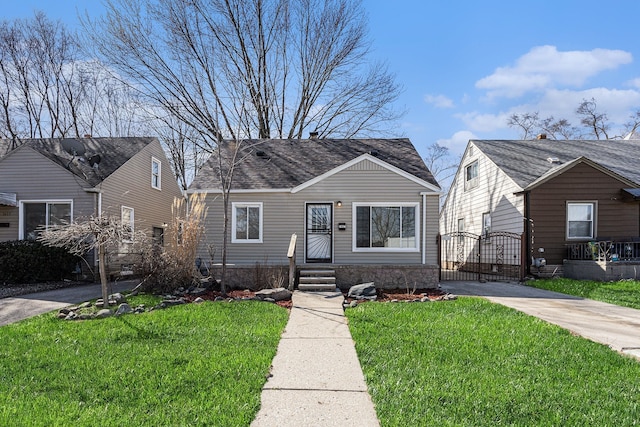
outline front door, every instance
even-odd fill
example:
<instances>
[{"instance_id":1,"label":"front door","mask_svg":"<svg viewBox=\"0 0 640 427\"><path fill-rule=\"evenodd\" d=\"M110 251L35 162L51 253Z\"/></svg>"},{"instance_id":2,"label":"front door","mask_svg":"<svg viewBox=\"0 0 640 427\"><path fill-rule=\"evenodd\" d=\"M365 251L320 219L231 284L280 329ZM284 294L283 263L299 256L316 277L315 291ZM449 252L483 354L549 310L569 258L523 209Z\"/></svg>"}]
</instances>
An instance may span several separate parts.
<instances>
[{"instance_id":1,"label":"front door","mask_svg":"<svg viewBox=\"0 0 640 427\"><path fill-rule=\"evenodd\" d=\"M306 262L326 262L330 263L332 260L332 215L333 203L308 203L306 210Z\"/></svg>"}]
</instances>

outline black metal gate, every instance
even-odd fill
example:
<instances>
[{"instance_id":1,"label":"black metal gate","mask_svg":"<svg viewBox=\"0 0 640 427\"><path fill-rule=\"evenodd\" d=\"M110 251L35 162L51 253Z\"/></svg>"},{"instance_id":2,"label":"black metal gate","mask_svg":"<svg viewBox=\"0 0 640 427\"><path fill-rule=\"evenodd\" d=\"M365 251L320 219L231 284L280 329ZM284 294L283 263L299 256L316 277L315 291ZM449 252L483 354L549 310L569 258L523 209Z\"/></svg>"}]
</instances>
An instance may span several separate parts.
<instances>
[{"instance_id":1,"label":"black metal gate","mask_svg":"<svg viewBox=\"0 0 640 427\"><path fill-rule=\"evenodd\" d=\"M510 280L520 280L524 279L523 247L521 234L506 232L492 232L485 235L478 235L466 232L455 232L439 236L440 281L486 280L491 281Z\"/></svg>"}]
</instances>

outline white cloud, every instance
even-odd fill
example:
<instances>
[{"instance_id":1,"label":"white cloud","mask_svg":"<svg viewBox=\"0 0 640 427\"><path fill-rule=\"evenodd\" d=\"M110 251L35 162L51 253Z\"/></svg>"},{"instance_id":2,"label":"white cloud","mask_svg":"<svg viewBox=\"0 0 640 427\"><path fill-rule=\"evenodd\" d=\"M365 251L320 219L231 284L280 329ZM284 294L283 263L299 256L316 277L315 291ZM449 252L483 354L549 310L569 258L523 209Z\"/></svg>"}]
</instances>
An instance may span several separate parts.
<instances>
[{"instance_id":1,"label":"white cloud","mask_svg":"<svg viewBox=\"0 0 640 427\"><path fill-rule=\"evenodd\" d=\"M504 129L507 125L508 118L510 114L505 112L500 112L495 114L489 113L481 113L473 111L473 112L456 115L456 117L462 120L468 128L469 127L472 131L483 132L493 132L500 129Z\"/></svg>"},{"instance_id":2,"label":"white cloud","mask_svg":"<svg viewBox=\"0 0 640 427\"><path fill-rule=\"evenodd\" d=\"M444 147L448 148L451 154L457 156L462 154L466 148L467 144L470 139L479 139L476 135L470 131L465 130L454 133L452 137L448 139L441 139L437 140L437 144Z\"/></svg>"},{"instance_id":3,"label":"white cloud","mask_svg":"<svg viewBox=\"0 0 640 427\"><path fill-rule=\"evenodd\" d=\"M427 94L424 98L424 101L429 104L431 104L438 108L453 108L454 106L453 100L443 95L431 95Z\"/></svg>"},{"instance_id":4,"label":"white cloud","mask_svg":"<svg viewBox=\"0 0 640 427\"><path fill-rule=\"evenodd\" d=\"M500 96L512 98L521 96L528 92L556 87L556 85L579 87L583 85L587 79L605 70L614 69L622 65L632 62L632 54L621 50L595 49L588 51L558 51L556 46L536 46L517 60L514 66L499 67L492 75L482 78L476 82L476 88L488 90L489 97L495 97Z\"/></svg>"}]
</instances>

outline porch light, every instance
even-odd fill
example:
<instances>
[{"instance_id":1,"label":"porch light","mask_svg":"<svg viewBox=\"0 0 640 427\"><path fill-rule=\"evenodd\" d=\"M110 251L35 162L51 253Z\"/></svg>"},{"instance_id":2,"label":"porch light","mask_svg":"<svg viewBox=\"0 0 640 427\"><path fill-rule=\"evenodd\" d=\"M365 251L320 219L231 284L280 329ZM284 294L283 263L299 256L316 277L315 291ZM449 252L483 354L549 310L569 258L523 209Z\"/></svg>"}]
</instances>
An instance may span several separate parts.
<instances>
[{"instance_id":1,"label":"porch light","mask_svg":"<svg viewBox=\"0 0 640 427\"><path fill-rule=\"evenodd\" d=\"M337 201L336 203L337 207L342 207L342 203L341 201Z\"/></svg>"}]
</instances>

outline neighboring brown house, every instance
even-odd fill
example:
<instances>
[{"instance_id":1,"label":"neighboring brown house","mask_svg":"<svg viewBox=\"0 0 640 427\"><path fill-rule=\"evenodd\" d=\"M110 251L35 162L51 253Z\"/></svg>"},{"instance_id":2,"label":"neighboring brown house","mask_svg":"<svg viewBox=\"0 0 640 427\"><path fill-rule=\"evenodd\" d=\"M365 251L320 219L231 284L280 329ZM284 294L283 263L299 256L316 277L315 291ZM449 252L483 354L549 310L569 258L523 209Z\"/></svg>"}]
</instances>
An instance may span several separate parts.
<instances>
[{"instance_id":1,"label":"neighboring brown house","mask_svg":"<svg viewBox=\"0 0 640 427\"><path fill-rule=\"evenodd\" d=\"M574 276L587 267L576 268L566 264L568 259L598 258L602 261L621 261L625 254L615 245L637 241L640 235L640 205L639 201L640 169L637 162L640 157L640 141L598 140L538 140L473 140L469 142L458 171L441 212L440 229L443 234L459 231L461 224L465 231L480 235L488 230L524 233L528 268L536 274L535 258L545 258L547 265L543 270L549 271L564 265L566 275ZM596 254L598 242L602 242L603 254ZM627 254L627 259L639 257L639 254Z\"/></svg>"},{"instance_id":2,"label":"neighboring brown house","mask_svg":"<svg viewBox=\"0 0 640 427\"><path fill-rule=\"evenodd\" d=\"M0 241L36 238L41 228L64 221L72 221L101 214L115 215L140 230L145 230L161 242L167 224L171 223L173 199L182 195L160 143L156 138L67 138L63 139L26 139L17 144L7 140L0 140ZM120 266L117 257L111 259L110 270L118 270Z\"/></svg>"},{"instance_id":3,"label":"neighboring brown house","mask_svg":"<svg viewBox=\"0 0 640 427\"><path fill-rule=\"evenodd\" d=\"M438 213L440 188L409 139L318 139L284 140L265 139L241 141L230 193L227 261L237 278L232 280L236 286L250 286L260 266L285 266L289 263L287 256L292 234L297 234L296 254L301 272L321 268L335 272L337 286L344 288L357 283L374 281L377 287L411 288L415 285L421 288L438 285L437 253ZM205 242L198 253L203 264L216 264L221 262L223 204L217 159L215 154L199 173L187 193L205 193L208 208ZM226 142L219 147L224 159L230 158L236 146L234 142ZM246 272L244 279L240 277L240 271Z\"/></svg>"}]
</instances>

